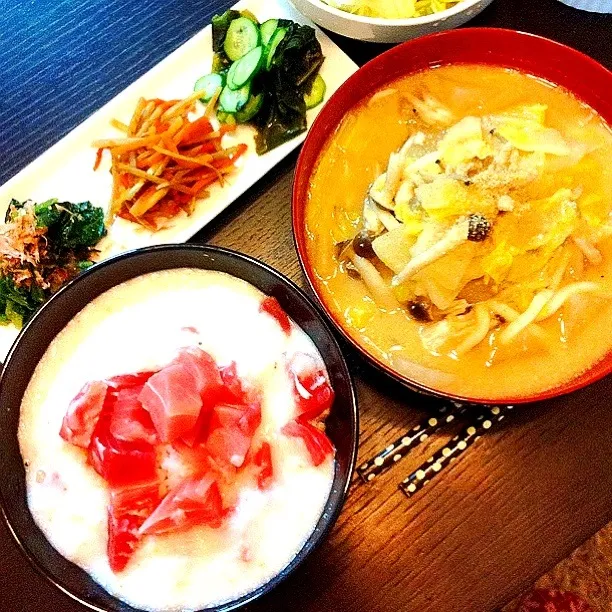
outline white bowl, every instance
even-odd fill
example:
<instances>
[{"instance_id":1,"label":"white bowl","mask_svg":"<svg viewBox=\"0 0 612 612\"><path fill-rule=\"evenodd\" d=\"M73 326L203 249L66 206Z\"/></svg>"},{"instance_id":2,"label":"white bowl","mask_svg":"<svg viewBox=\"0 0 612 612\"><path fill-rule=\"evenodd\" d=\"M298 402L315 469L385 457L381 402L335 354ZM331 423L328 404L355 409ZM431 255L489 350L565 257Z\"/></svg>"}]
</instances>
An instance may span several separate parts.
<instances>
[{"instance_id":1,"label":"white bowl","mask_svg":"<svg viewBox=\"0 0 612 612\"><path fill-rule=\"evenodd\" d=\"M428 34L457 27L463 24L475 16L490 4L493 0L463 0L453 7L441 12L421 17L401 19L372 18L355 15L332 7L319 0L291 0L297 9L321 27L351 38L380 43L396 43Z\"/></svg>"}]
</instances>

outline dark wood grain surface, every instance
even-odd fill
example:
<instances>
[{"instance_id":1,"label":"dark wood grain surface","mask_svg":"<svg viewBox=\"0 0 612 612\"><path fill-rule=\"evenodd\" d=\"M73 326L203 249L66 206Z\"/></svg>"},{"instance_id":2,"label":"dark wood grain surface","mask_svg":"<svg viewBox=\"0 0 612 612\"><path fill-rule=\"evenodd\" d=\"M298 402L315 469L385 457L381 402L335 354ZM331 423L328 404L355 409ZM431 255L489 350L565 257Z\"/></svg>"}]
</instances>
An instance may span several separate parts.
<instances>
[{"instance_id":1,"label":"dark wood grain surface","mask_svg":"<svg viewBox=\"0 0 612 612\"><path fill-rule=\"evenodd\" d=\"M397 488L397 483L450 437L450 431L435 435L424 447L370 485L355 484L331 537L301 569L268 598L249 608L254 612L403 611L462 612L495 610L612 519L612 427L610 414L611 378L560 400L521 408L505 425L486 436L410 501ZM211 15L233 4L225 0L151 0L143 4L132 0L41 0L25 3L5 0L0 3L0 183L5 181L114 95L209 22ZM292 176L296 158L294 153L193 240L234 248L264 260L304 286L293 245L290 212ZM574 46L612 68L612 17L577 12L553 0L497 0L470 25L495 25L539 33ZM377 373L345 346L357 382L361 416L360 461L372 456L431 408L424 400ZM0 608L1 612L77 611L82 609L37 575L14 544L4 524L0 524ZM386 48L333 37L360 64Z\"/></svg>"}]
</instances>

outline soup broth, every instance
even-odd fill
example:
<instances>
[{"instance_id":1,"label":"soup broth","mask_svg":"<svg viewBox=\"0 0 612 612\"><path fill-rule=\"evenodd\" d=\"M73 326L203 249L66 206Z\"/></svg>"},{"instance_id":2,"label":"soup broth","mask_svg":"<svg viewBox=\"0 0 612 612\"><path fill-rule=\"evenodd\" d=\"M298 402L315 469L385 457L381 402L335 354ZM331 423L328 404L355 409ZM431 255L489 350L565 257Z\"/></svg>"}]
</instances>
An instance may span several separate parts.
<instances>
[{"instance_id":1,"label":"soup broth","mask_svg":"<svg viewBox=\"0 0 612 612\"><path fill-rule=\"evenodd\" d=\"M318 294L349 335L374 358L421 385L460 396L494 400L531 395L560 385L583 373L610 351L612 324L612 166L612 131L600 116L566 90L517 71L493 67L463 65L433 69L405 77L375 92L350 111L323 148L312 177L305 214L308 262L312 265ZM359 243L360 232L368 234L366 244ZM491 173L496 163L504 172Z\"/></svg>"}]
</instances>

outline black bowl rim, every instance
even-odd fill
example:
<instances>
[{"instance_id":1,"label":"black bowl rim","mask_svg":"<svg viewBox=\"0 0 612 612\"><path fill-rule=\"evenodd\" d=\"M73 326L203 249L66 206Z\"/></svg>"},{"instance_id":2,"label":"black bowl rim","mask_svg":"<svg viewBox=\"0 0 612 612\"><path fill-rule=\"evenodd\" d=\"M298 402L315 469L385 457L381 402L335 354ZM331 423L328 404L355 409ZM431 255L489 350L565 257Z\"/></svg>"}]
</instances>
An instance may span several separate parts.
<instances>
[{"instance_id":1,"label":"black bowl rim","mask_svg":"<svg viewBox=\"0 0 612 612\"><path fill-rule=\"evenodd\" d=\"M288 564L266 583L234 600L200 610L196 612L231 612L249 604L269 593L299 568L303 563L323 542L336 521L346 501L357 459L359 436L359 415L356 388L344 354L330 324L316 301L311 298L293 281L268 264L253 257L228 248L213 245L181 244L156 245L132 249L102 260L67 283L38 309L23 327L11 346L0 372L0 394L10 362L22 338L38 318L42 317L61 295L71 291L85 279L100 270L136 256L147 256L162 252L190 251L233 258L244 264L258 268L284 285L298 297L316 316L317 322L340 357L339 364L348 384L351 396L346 399L350 406L351 428L351 447L348 462L348 476L338 492L337 499L331 510L326 510L334 491L337 472L336 466L332 488L325 506L314 529ZM13 539L36 572L70 598L87 608L100 612L109 611L83 599L61 583L45 569L15 530L6 512L3 486L0 481L0 514ZM107 595L123 605L128 605L108 592Z\"/></svg>"}]
</instances>

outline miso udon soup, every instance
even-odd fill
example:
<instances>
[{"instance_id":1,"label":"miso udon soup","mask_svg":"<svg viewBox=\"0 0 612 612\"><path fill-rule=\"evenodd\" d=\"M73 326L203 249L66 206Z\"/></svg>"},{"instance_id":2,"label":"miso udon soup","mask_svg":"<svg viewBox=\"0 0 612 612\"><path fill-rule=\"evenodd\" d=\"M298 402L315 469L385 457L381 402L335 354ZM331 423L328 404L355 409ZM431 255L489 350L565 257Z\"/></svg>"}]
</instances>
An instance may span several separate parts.
<instances>
[{"instance_id":1,"label":"miso udon soup","mask_svg":"<svg viewBox=\"0 0 612 612\"><path fill-rule=\"evenodd\" d=\"M609 352L612 340L612 131L598 114L566 90L520 72L494 67L463 65L428 70L399 80L369 96L347 114L324 147L314 170L305 213L308 263L313 267L318 294L350 336L370 354L404 376L430 388L458 395L490 400L531 395L560 385L581 374Z\"/></svg>"}]
</instances>

